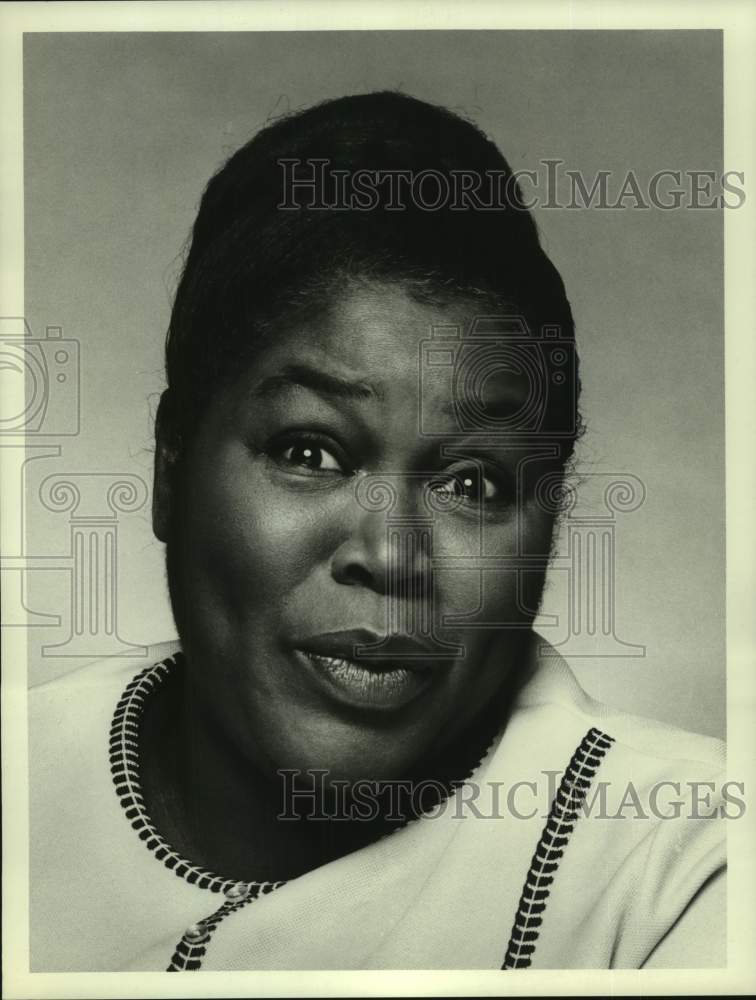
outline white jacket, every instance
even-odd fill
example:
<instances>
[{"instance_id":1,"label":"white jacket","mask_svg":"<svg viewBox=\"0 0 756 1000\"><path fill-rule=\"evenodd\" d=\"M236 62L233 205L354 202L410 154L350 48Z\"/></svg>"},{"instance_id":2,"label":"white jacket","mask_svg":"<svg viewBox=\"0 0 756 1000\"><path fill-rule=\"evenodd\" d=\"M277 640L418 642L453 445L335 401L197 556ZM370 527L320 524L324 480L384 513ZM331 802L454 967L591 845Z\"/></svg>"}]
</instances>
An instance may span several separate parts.
<instances>
[{"instance_id":1,"label":"white jacket","mask_svg":"<svg viewBox=\"0 0 756 1000\"><path fill-rule=\"evenodd\" d=\"M117 659L95 663L30 691L31 853L31 971L42 972L184 969L403 969L704 967L726 965L725 846L727 819L738 815L737 794L725 787L723 743L611 710L586 696L566 664L547 644L505 727L474 774L439 810L363 849L284 884L242 886L206 873L176 855L144 812L138 787L138 752L123 691L138 673L143 675L129 697L143 698L169 667L150 668L179 651L177 642L152 647L148 661Z\"/></svg>"}]
</instances>

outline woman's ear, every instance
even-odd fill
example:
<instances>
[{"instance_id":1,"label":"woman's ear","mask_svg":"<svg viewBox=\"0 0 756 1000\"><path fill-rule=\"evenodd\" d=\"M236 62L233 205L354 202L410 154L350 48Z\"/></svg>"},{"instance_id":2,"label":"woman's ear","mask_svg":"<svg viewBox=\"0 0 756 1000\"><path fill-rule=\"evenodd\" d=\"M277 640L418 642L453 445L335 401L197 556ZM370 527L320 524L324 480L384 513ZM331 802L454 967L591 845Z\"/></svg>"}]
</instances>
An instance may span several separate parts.
<instances>
[{"instance_id":1,"label":"woman's ear","mask_svg":"<svg viewBox=\"0 0 756 1000\"><path fill-rule=\"evenodd\" d=\"M156 416L156 444L154 466L152 509L153 531L158 540L164 542L168 541L169 527L176 501L176 469L179 456L178 439L172 407L172 398L169 390L165 390L161 397Z\"/></svg>"}]
</instances>

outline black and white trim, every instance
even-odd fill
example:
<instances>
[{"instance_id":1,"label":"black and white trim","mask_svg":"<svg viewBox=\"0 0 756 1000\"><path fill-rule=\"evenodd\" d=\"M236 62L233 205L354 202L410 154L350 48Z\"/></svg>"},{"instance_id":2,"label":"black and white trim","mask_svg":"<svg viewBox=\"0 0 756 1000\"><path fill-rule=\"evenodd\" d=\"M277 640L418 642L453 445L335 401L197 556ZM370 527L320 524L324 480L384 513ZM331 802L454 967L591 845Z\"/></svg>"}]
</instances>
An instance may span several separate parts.
<instances>
[{"instance_id":1,"label":"black and white trim","mask_svg":"<svg viewBox=\"0 0 756 1000\"><path fill-rule=\"evenodd\" d=\"M198 887L215 893L226 892L239 884L238 880L212 872L185 859L160 835L146 809L141 790L139 734L144 710L149 697L167 678L180 663L183 654L179 653L144 669L127 685L115 711L110 732L110 768L118 798L132 827L151 852L179 877ZM243 883L259 890L272 883Z\"/></svg>"},{"instance_id":2,"label":"black and white trim","mask_svg":"<svg viewBox=\"0 0 756 1000\"><path fill-rule=\"evenodd\" d=\"M183 654L179 653L142 670L127 686L116 708L111 726L109 747L111 772L119 801L132 827L151 852L179 877L200 888L215 893L223 892L226 896L225 902L209 916L188 929L179 941L166 971L192 971L200 969L210 937L222 920L230 914L282 886L286 882L243 882L217 874L183 859L158 832L146 809L141 789L139 736L144 710L148 699L179 664Z\"/></svg>"},{"instance_id":3,"label":"black and white trim","mask_svg":"<svg viewBox=\"0 0 756 1000\"><path fill-rule=\"evenodd\" d=\"M212 914L187 930L179 942L166 971L170 972L193 971L199 970L206 951L207 945L213 933L224 918L248 905L262 895L270 893L284 884L280 883L270 883L240 884L237 891L231 890L225 902Z\"/></svg>"},{"instance_id":4,"label":"black and white trim","mask_svg":"<svg viewBox=\"0 0 756 1000\"><path fill-rule=\"evenodd\" d=\"M548 899L557 869L579 816L578 811L605 756L614 741L612 737L594 727L588 731L571 758L551 807L548 818L540 837L528 871L511 932L502 969L526 968L531 965Z\"/></svg>"}]
</instances>

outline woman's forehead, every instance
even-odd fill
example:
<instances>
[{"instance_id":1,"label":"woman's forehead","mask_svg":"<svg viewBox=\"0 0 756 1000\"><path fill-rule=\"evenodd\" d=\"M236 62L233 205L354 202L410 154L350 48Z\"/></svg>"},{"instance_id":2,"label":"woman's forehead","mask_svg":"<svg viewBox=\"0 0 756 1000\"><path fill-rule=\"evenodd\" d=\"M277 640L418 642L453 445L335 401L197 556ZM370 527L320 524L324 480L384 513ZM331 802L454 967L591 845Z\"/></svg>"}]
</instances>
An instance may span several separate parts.
<instances>
[{"instance_id":1,"label":"woman's forehead","mask_svg":"<svg viewBox=\"0 0 756 1000\"><path fill-rule=\"evenodd\" d=\"M510 413L517 408L528 391L521 374L505 358L481 357L476 343L465 335L474 320L474 305L461 299L444 306L416 302L401 286L367 285L350 289L310 317L300 315L296 323L279 327L279 334L259 356L242 381L244 395L269 403L287 393L307 391L345 409L389 409L402 412L408 419L411 408L413 427L424 415L445 433L455 433L456 407L469 404L492 415ZM471 384L464 367L469 360L478 374ZM437 363L439 354L448 355L448 364Z\"/></svg>"},{"instance_id":2,"label":"woman's forehead","mask_svg":"<svg viewBox=\"0 0 756 1000\"><path fill-rule=\"evenodd\" d=\"M442 305L419 302L399 283L382 283L365 281L348 285L310 316L300 313L294 323L281 322L278 335L258 361L266 367L297 360L328 366L336 375L347 379L368 381L368 375L381 384L417 373L424 347L433 337L453 331L463 337L475 317L476 305L460 297Z\"/></svg>"}]
</instances>

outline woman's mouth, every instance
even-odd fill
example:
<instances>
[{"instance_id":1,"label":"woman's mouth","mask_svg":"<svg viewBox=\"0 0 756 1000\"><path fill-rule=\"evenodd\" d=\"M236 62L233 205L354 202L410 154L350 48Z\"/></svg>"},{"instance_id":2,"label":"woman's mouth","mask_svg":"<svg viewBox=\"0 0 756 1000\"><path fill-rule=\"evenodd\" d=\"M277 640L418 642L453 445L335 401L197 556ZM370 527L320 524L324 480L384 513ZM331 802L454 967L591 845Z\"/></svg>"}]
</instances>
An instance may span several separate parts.
<instances>
[{"instance_id":1,"label":"woman's mouth","mask_svg":"<svg viewBox=\"0 0 756 1000\"><path fill-rule=\"evenodd\" d=\"M430 661L427 653L423 656L416 653L394 657L385 649L380 658L355 658L353 633L344 633L338 636L320 637L296 647L294 651L298 660L311 674L326 693L340 702L353 707L380 710L395 710L405 706L422 694L439 675L439 663Z\"/></svg>"}]
</instances>

